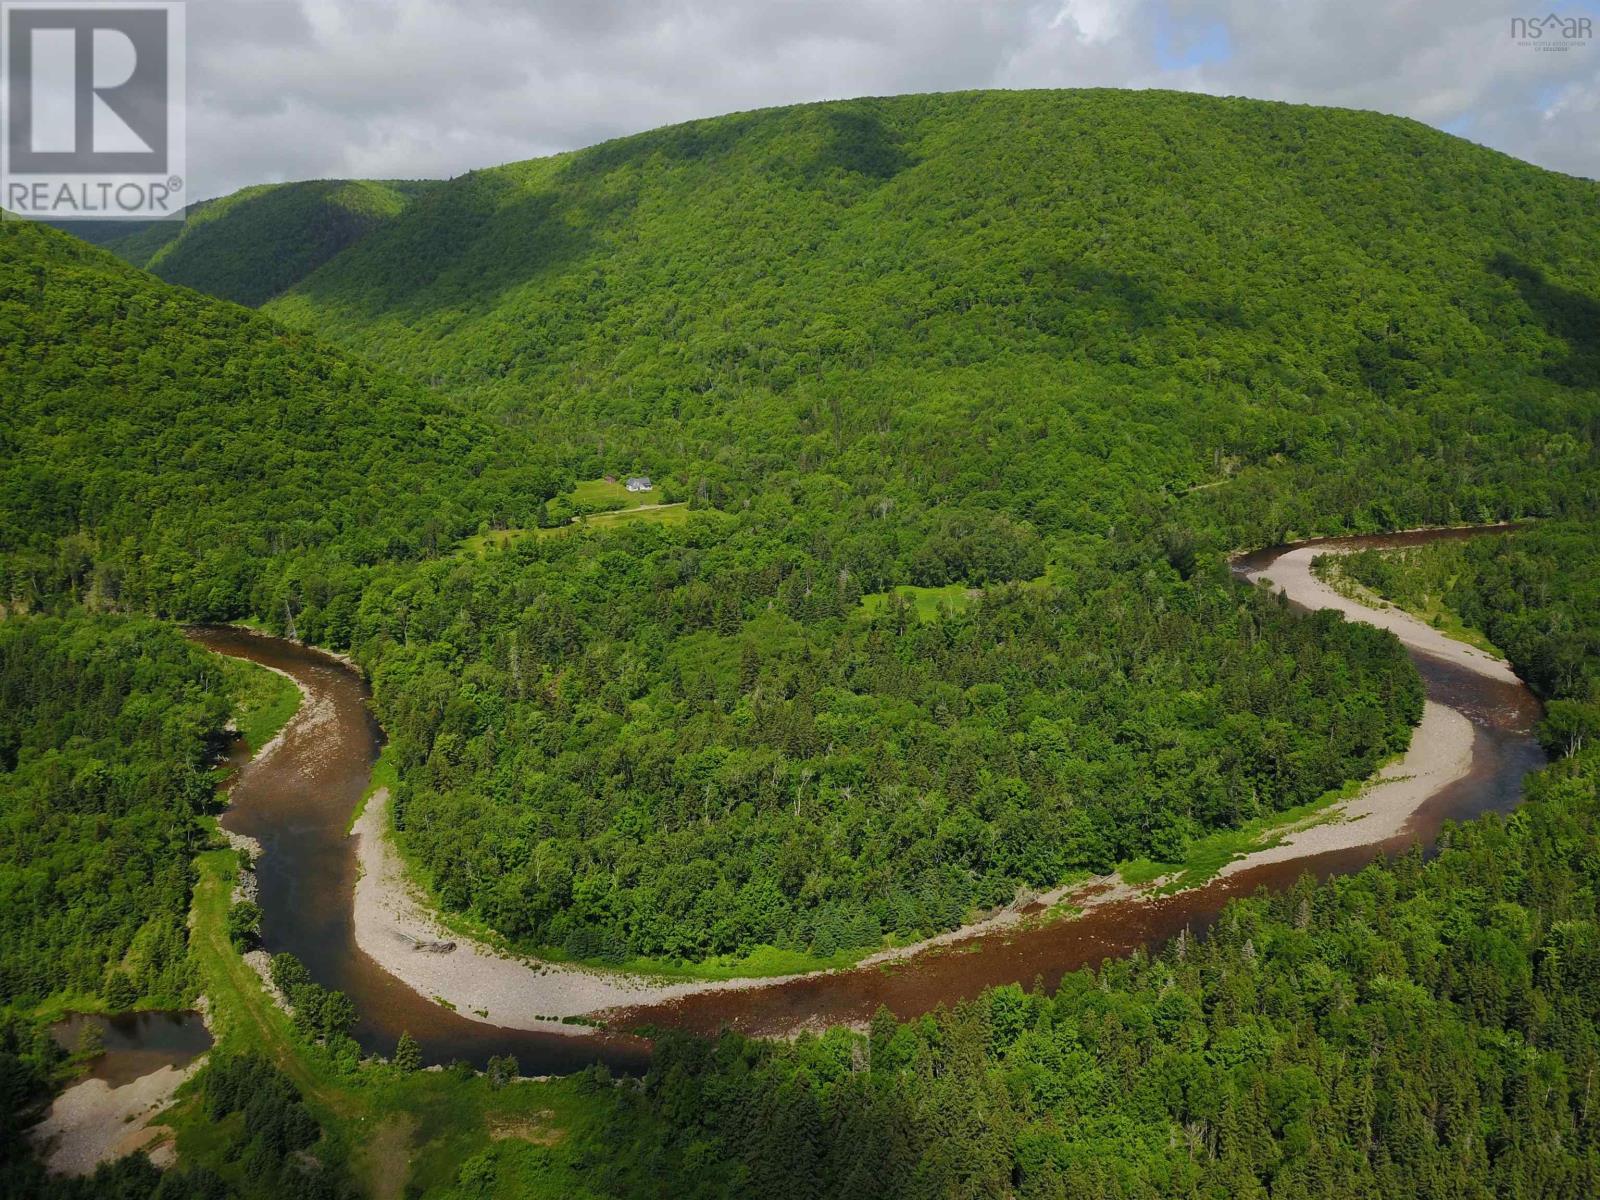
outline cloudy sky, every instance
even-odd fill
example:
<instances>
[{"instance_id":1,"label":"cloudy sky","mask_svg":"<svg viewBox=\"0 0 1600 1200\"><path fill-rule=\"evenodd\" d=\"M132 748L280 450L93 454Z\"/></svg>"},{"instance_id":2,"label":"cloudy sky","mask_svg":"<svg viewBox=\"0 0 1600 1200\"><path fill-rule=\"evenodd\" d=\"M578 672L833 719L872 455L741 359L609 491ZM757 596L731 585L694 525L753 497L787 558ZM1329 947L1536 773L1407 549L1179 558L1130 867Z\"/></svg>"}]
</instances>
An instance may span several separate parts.
<instances>
[{"instance_id":1,"label":"cloudy sky","mask_svg":"<svg viewBox=\"0 0 1600 1200\"><path fill-rule=\"evenodd\" d=\"M189 0L190 195L216 195L253 182L336 176L435 177L563 150L685 119L797 101L955 89L1096 86L1161 87L1372 109L1412 117L1543 166L1600 177L1600 0L1556 4L1556 14L1589 18L1596 35L1560 53L1517 43L1511 20L1553 11L1516 0Z\"/></svg>"}]
</instances>

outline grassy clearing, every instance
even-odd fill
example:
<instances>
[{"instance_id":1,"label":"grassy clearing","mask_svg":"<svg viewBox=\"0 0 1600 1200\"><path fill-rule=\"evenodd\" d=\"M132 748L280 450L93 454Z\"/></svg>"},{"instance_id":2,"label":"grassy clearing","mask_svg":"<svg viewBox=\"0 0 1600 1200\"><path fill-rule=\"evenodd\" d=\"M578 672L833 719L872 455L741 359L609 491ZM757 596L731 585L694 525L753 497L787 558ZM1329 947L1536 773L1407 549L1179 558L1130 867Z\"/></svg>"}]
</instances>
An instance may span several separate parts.
<instances>
[{"instance_id":1,"label":"grassy clearing","mask_svg":"<svg viewBox=\"0 0 1600 1200\"><path fill-rule=\"evenodd\" d=\"M480 557L491 550L505 550L532 534L536 536L546 531L521 529L504 529L476 535L464 539L459 548L459 553L472 557Z\"/></svg>"},{"instance_id":2,"label":"grassy clearing","mask_svg":"<svg viewBox=\"0 0 1600 1200\"><path fill-rule=\"evenodd\" d=\"M630 492L621 480L608 481L603 478L579 482L566 499L576 507L595 509L635 508L644 505L656 505L662 501L662 489L656 488L641 492Z\"/></svg>"},{"instance_id":3,"label":"grassy clearing","mask_svg":"<svg viewBox=\"0 0 1600 1200\"><path fill-rule=\"evenodd\" d=\"M264 745L284 727L297 711L302 699L301 692L292 680L250 661L218 654L213 656L222 669L224 686L232 704L238 729L252 752Z\"/></svg>"},{"instance_id":4,"label":"grassy clearing","mask_svg":"<svg viewBox=\"0 0 1600 1200\"><path fill-rule=\"evenodd\" d=\"M860 601L861 610L867 617L875 617L888 610L891 595L897 595L912 603L919 621L935 621L944 609L959 613L967 610L981 594L981 590L962 584L951 584L939 587L922 587L904 585L886 591L863 595Z\"/></svg>"},{"instance_id":5,"label":"grassy clearing","mask_svg":"<svg viewBox=\"0 0 1600 1200\"><path fill-rule=\"evenodd\" d=\"M75 1014L88 1013L104 1013L110 1010L100 995L81 993L56 993L31 1009L0 1009L0 1012L19 1012L31 1019L50 1024L66 1019Z\"/></svg>"},{"instance_id":6,"label":"grassy clearing","mask_svg":"<svg viewBox=\"0 0 1600 1200\"><path fill-rule=\"evenodd\" d=\"M859 602L859 612L866 617L875 617L887 611L891 596L900 596L911 603L919 620L925 622L937 620L945 610L958 614L967 610L983 595L984 588L976 588L964 583L956 583L933 587L903 585L880 592L864 594ZM1045 573L1035 578L1022 581L1016 585L1025 588L1044 588L1052 582L1052 571L1048 568ZM991 585L991 587L1004 587L1008 584Z\"/></svg>"},{"instance_id":7,"label":"grassy clearing","mask_svg":"<svg viewBox=\"0 0 1600 1200\"><path fill-rule=\"evenodd\" d=\"M380 788L388 788L392 793L398 782L397 767L390 747L386 744L373 766L369 782L352 813L347 826L347 834L363 814L369 798Z\"/></svg>"},{"instance_id":8,"label":"grassy clearing","mask_svg":"<svg viewBox=\"0 0 1600 1200\"><path fill-rule=\"evenodd\" d=\"M668 526L679 526L687 523L691 512L686 502L646 508L640 507L575 516L569 524L547 528L493 530L464 539L459 552L469 556L481 556L491 550L504 550L529 537L540 539L568 534L584 528L603 530L634 522L645 522Z\"/></svg>"},{"instance_id":9,"label":"grassy clearing","mask_svg":"<svg viewBox=\"0 0 1600 1200\"><path fill-rule=\"evenodd\" d=\"M541 1083L525 1082L494 1091L483 1078L465 1080L447 1071L398 1077L380 1086L382 1115L372 1126L374 1133L356 1161L360 1172L375 1189L389 1188L389 1195L468 1195L499 1198L560 1198L596 1196L588 1178L592 1164L610 1164L609 1170L634 1174L616 1160L620 1148L606 1130L616 1113L614 1097L579 1077ZM404 1163L403 1192L395 1188L395 1162ZM397 1152L403 1137L408 1163Z\"/></svg>"},{"instance_id":10,"label":"grassy clearing","mask_svg":"<svg viewBox=\"0 0 1600 1200\"><path fill-rule=\"evenodd\" d=\"M1444 605L1440 597L1430 595L1425 605L1419 608L1408 610L1448 637L1467 644L1499 658L1505 658L1504 653L1481 631L1465 623L1455 612Z\"/></svg>"},{"instance_id":11,"label":"grassy clearing","mask_svg":"<svg viewBox=\"0 0 1600 1200\"><path fill-rule=\"evenodd\" d=\"M546 538L588 526L604 528L634 520L642 520L665 525L678 525L688 521L687 503L663 503L664 491L658 487L642 492L630 492L621 480L594 479L579 482L573 492L557 497L551 502L550 513L562 523L547 527L494 530L464 539L460 549L467 555L480 556L490 549L507 549L527 537Z\"/></svg>"},{"instance_id":12,"label":"grassy clearing","mask_svg":"<svg viewBox=\"0 0 1600 1200\"><path fill-rule=\"evenodd\" d=\"M575 518L572 525L551 530L537 531L545 535L560 533L568 529L590 527L605 528L637 521L672 526L685 524L688 520L690 511L686 501L646 508L642 507L617 511L596 513Z\"/></svg>"}]
</instances>

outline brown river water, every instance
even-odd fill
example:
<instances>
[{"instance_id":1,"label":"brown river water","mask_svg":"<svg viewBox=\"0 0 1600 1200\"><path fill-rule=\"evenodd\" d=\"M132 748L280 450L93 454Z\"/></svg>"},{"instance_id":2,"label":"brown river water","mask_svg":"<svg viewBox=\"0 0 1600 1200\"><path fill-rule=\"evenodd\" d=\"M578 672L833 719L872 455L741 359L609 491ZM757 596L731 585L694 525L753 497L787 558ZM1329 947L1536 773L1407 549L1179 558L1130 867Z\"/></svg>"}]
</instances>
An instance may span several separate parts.
<instances>
[{"instance_id":1,"label":"brown river water","mask_svg":"<svg viewBox=\"0 0 1600 1200\"><path fill-rule=\"evenodd\" d=\"M463 1017L423 997L378 967L355 943L351 904L356 877L355 848L347 830L383 741L369 706L369 691L359 672L332 656L306 646L234 627L201 626L188 629L190 638L212 650L287 672L309 693L299 716L285 728L283 740L266 759L238 772L222 822L226 829L255 838L263 848L256 862L264 948L272 953L288 951L300 958L317 982L350 995L360 1016L353 1034L366 1051L390 1055L401 1032L408 1031L422 1044L426 1063L470 1060L481 1067L492 1054L514 1053L524 1074L568 1073L600 1060L620 1071L640 1071L648 1062L648 1045L639 1039L617 1035L569 1035L505 1029Z\"/></svg>"},{"instance_id":2,"label":"brown river water","mask_svg":"<svg viewBox=\"0 0 1600 1200\"><path fill-rule=\"evenodd\" d=\"M1383 844L1262 865L1173 896L1107 901L1074 919L1029 922L977 935L888 964L778 981L747 989L714 991L607 1014L614 1029L667 1025L709 1034L728 1027L753 1035L782 1036L803 1028L867 1021L881 1005L904 1020L1008 982L1053 986L1064 974L1178 935L1204 933L1230 898L1291 885L1304 872L1323 878L1361 869L1380 855L1397 853L1417 841L1430 848L1444 822L1512 809L1521 801L1524 776L1546 761L1532 733L1541 708L1524 686L1500 683L1425 655L1413 654L1430 698L1463 712L1476 728L1471 771L1427 800L1401 835ZM619 1071L638 1071L648 1060L648 1045L620 1034L559 1035L511 1030L463 1018L409 990L355 946L351 913L356 867L348 826L382 742L360 674L340 661L309 647L231 627L196 627L189 635L210 649L287 671L310 692L310 718L293 722L269 759L240 774L223 824L262 842L258 871L265 947L296 953L320 983L349 993L362 1016L355 1035L365 1049L388 1055L402 1029L421 1040L427 1061L485 1061L490 1054L514 1053L525 1074L562 1073L601 1060ZM1400 546L1472 534L1464 530L1327 540L1346 546ZM1270 564L1288 546L1240 557L1238 571Z\"/></svg>"},{"instance_id":3,"label":"brown river water","mask_svg":"<svg viewBox=\"0 0 1600 1200\"><path fill-rule=\"evenodd\" d=\"M108 1015L76 1013L53 1025L51 1031L58 1044L70 1053L83 1049L85 1032L93 1029L103 1050L90 1063L87 1078L103 1079L113 1089L167 1066L182 1067L209 1049L214 1042L200 1013L191 1011L140 1011Z\"/></svg>"}]
</instances>

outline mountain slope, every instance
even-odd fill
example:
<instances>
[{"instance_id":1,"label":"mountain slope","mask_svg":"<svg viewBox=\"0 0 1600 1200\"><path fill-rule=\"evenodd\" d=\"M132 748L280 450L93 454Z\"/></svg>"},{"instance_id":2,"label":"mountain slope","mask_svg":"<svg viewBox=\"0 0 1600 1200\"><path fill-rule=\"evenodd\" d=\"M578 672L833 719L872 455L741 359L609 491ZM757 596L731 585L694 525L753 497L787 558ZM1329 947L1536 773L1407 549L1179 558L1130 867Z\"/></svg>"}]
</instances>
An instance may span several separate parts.
<instances>
[{"instance_id":1,"label":"mountain slope","mask_svg":"<svg viewBox=\"0 0 1600 1200\"><path fill-rule=\"evenodd\" d=\"M537 434L579 479L643 472L717 516L578 539L527 538L471 567L429 566L365 610L356 639L374 648L374 685L402 781L396 825L439 901L526 943L579 957L701 959L777 950L819 959L950 926L1029 887L1141 855L1178 863L1195 837L1276 811L1365 772L1351 751L1403 742L1411 668L1335 625L1321 642L1243 602L1208 551L1311 533L1592 511L1600 404L1600 218L1594 185L1542 171L1411 122L1370 114L1167 93L1041 92L909 97L804 106L706 120L453 180L267 306ZM422 644L436 640L477 669L473 704L424 704L448 685ZM874 594L909 583L946 602L927 622Z\"/></svg>"},{"instance_id":2,"label":"mountain slope","mask_svg":"<svg viewBox=\"0 0 1600 1200\"><path fill-rule=\"evenodd\" d=\"M73 223L64 225L65 231L106 247L131 264L146 268L165 280L254 307L278 294L345 249L398 216L417 197L436 184L432 181L319 180L247 187L224 197L191 205L184 221L151 222L130 230L117 228L121 223Z\"/></svg>"},{"instance_id":3,"label":"mountain slope","mask_svg":"<svg viewBox=\"0 0 1600 1200\"><path fill-rule=\"evenodd\" d=\"M272 311L576 444L602 433L646 464L705 480L711 496L751 497L789 463L820 463L907 502L985 491L1016 513L1101 532L1114 522L1063 508L1045 479L1086 443L1115 469L1124 437L1136 439L1140 461L1173 488L1218 478L1218 468L1309 465L1321 479L1312 503L1376 525L1425 504L1442 518L1498 504L1508 487L1466 428L1487 419L1506 441L1522 426L1577 428L1600 371L1589 313L1600 290L1596 185L1548 173L1409 121L1365 113L1182 94L1091 91L916 96L799 106L700 121L452 180L271 303ZM1441 439L1468 448L1465 476L1372 468L1427 454ZM1076 429L1043 431L1046 412Z\"/></svg>"},{"instance_id":4,"label":"mountain slope","mask_svg":"<svg viewBox=\"0 0 1600 1200\"><path fill-rule=\"evenodd\" d=\"M1195 839L1317 799L1401 746L1416 715L1417 676L1392 641L1333 621L1306 622L1232 586L1211 549L1309 531L1586 510L1595 495L1594 191L1404 121L1359 114L1161 94L1027 93L922 97L791 108L697 123L445 183L267 307L400 366L452 398L439 402L275 325L128 272L55 298L70 273L23 255L11 285L23 331L7 360L30 390L16 442L13 595L58 589L142 597L182 613L245 612L354 649L369 671L399 777L392 813L413 860L441 903L526 944L582 957L818 963L952 927L974 911L1133 857L1180 864ZM689 508L565 535L484 538L446 558L451 536L553 522L545 497L622 473L648 473ZM106 386L127 396L131 434L96 426ZM942 600L925 614L880 593L909 583ZM461 417L456 403L502 415L502 433Z\"/></svg>"},{"instance_id":5,"label":"mountain slope","mask_svg":"<svg viewBox=\"0 0 1600 1200\"><path fill-rule=\"evenodd\" d=\"M196 617L225 617L284 608L270 590L290 567L325 596L342 573L382 559L415 558L477 526L478 516L504 513L526 485L529 504L542 500L523 444L348 355L235 306L162 283L97 249L42 226L10 221L0 227L0 369L8 380L0 409L0 592L24 607L62 588L94 601Z\"/></svg>"}]
</instances>

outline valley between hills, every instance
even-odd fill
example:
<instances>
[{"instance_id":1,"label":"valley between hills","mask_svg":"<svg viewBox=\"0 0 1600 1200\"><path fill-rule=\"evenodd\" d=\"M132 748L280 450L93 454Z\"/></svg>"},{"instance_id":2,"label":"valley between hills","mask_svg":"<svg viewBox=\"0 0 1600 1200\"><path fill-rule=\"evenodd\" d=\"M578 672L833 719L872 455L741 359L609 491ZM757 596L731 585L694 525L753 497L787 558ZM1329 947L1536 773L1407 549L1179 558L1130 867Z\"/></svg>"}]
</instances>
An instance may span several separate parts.
<instances>
[{"instance_id":1,"label":"valley between hills","mask_svg":"<svg viewBox=\"0 0 1600 1200\"><path fill-rule=\"evenodd\" d=\"M1586 1196L1599 1192L1600 918L1593 868L1600 829L1600 216L1594 187L1398 117L1234 98L1104 89L897 96L738 112L437 181L325 181L255 186L150 229L0 224L0 1026L0 1193L52 1197L647 1196Z\"/></svg>"}]
</instances>

